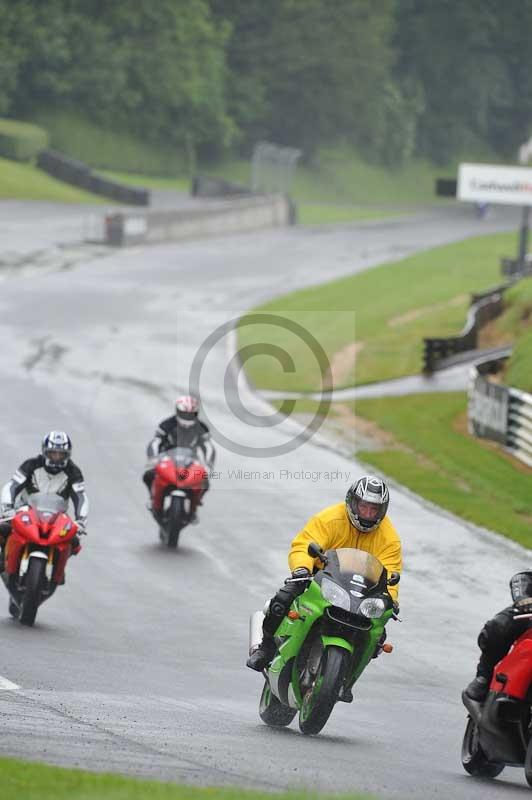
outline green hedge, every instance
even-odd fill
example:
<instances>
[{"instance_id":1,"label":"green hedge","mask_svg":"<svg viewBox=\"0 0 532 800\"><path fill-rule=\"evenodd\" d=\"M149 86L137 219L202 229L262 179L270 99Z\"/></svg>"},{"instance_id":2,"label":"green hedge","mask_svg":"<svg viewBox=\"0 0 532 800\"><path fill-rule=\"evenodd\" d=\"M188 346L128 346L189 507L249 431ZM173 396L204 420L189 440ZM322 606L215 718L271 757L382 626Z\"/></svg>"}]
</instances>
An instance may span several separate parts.
<instances>
[{"instance_id":1,"label":"green hedge","mask_svg":"<svg viewBox=\"0 0 532 800\"><path fill-rule=\"evenodd\" d=\"M32 124L8 119L0 119L0 156L19 161L28 161L34 158L42 150L47 148L49 143L49 139L47 131L42 128Z\"/></svg>"}]
</instances>

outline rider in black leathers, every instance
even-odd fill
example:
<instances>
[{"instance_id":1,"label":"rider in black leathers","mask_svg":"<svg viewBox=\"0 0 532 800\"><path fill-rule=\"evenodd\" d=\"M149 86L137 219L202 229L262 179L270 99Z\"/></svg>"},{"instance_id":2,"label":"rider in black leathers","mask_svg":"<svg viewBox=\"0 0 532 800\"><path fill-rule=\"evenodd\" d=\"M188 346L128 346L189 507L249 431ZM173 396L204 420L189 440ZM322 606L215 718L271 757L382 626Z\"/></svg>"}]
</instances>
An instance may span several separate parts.
<instances>
[{"instance_id":1,"label":"rider in black leathers","mask_svg":"<svg viewBox=\"0 0 532 800\"><path fill-rule=\"evenodd\" d=\"M192 449L198 457L210 470L214 466L215 451L207 425L198 418L199 408L199 403L197 399L191 396L182 396L176 400L176 413L161 422L147 448L147 456L152 464L160 453L176 447L186 447ZM155 474L155 468L150 464L144 473L143 480L146 485L151 497L151 487ZM202 504L202 498L210 486L207 478L203 484L201 496L197 499L197 505ZM196 506L192 510L192 522L196 521Z\"/></svg>"},{"instance_id":2,"label":"rider in black leathers","mask_svg":"<svg viewBox=\"0 0 532 800\"><path fill-rule=\"evenodd\" d=\"M465 693L470 699L480 702L485 700L489 690L489 686L494 666L506 655L514 642L532 623L531 619L515 619L516 614L532 613L532 570L515 574L510 581L510 587L513 600L513 604L502 610L491 619L485 623L478 637L478 645L481 650L481 655L478 663L476 676L465 689Z\"/></svg>"}]
</instances>

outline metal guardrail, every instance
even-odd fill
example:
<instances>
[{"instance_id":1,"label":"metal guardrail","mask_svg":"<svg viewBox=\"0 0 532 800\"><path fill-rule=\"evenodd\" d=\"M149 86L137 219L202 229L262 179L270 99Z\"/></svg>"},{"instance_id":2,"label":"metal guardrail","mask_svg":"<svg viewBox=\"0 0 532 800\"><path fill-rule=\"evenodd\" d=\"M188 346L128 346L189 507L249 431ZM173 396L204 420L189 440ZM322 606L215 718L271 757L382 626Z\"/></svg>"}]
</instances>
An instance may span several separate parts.
<instances>
[{"instance_id":1,"label":"metal guardrail","mask_svg":"<svg viewBox=\"0 0 532 800\"><path fill-rule=\"evenodd\" d=\"M508 449L520 460L532 468L532 394L521 391L514 388L509 388L509 394L507 444Z\"/></svg>"},{"instance_id":2,"label":"metal guardrail","mask_svg":"<svg viewBox=\"0 0 532 800\"><path fill-rule=\"evenodd\" d=\"M44 150L39 153L37 160L38 167L59 180L73 185L99 195L130 205L148 206L150 202L150 192L144 188L127 186L94 173L90 167L84 163L52 150Z\"/></svg>"},{"instance_id":3,"label":"metal guardrail","mask_svg":"<svg viewBox=\"0 0 532 800\"><path fill-rule=\"evenodd\" d=\"M248 187L221 178L202 175L194 175L191 187L191 195L198 197L221 197L250 195L254 193Z\"/></svg>"},{"instance_id":4,"label":"metal guardrail","mask_svg":"<svg viewBox=\"0 0 532 800\"><path fill-rule=\"evenodd\" d=\"M432 374L439 366L442 361L452 355L476 349L478 340L478 331L483 324L499 315L502 310L502 293L512 284L505 284L478 295L472 295L471 302L464 328L458 335L450 337L431 337L423 339L423 374Z\"/></svg>"},{"instance_id":5,"label":"metal guardrail","mask_svg":"<svg viewBox=\"0 0 532 800\"><path fill-rule=\"evenodd\" d=\"M484 375L493 370L495 363L500 364L501 358L495 362L487 362L472 367L468 406L468 420L470 432L478 437L498 442L510 453L528 466L532 468L532 395L512 387L496 384L486 379Z\"/></svg>"}]
</instances>

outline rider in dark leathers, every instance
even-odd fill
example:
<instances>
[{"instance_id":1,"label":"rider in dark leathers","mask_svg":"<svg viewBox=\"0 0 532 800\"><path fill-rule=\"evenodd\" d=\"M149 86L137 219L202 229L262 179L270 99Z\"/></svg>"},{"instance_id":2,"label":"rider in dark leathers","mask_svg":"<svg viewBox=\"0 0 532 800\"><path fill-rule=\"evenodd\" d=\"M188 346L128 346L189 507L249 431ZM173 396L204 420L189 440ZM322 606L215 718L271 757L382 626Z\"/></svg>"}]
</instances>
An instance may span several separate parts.
<instances>
[{"instance_id":1,"label":"rider in dark leathers","mask_svg":"<svg viewBox=\"0 0 532 800\"><path fill-rule=\"evenodd\" d=\"M478 663L476 676L465 689L465 694L473 700L480 702L484 701L488 693L493 669L498 662L507 654L514 641L531 625L532 619L515 619L516 614L532 613L532 570L515 574L510 581L510 587L513 600L513 604L502 610L486 623L480 632L478 639L478 645L481 651L481 655Z\"/></svg>"},{"instance_id":2,"label":"rider in dark leathers","mask_svg":"<svg viewBox=\"0 0 532 800\"><path fill-rule=\"evenodd\" d=\"M211 470L215 460L215 449L212 442L208 426L198 418L199 408L199 403L197 399L191 396L182 396L176 400L176 413L161 422L147 448L147 456L151 463L144 473L143 478L151 497L151 487L155 474L155 469L151 465L157 458L160 453L176 447L186 447L192 449L198 457ZM197 505L202 504L202 497L208 491L209 483L208 479L204 481L201 495L198 499ZM195 506L192 510L192 522L196 521L196 509Z\"/></svg>"}]
</instances>

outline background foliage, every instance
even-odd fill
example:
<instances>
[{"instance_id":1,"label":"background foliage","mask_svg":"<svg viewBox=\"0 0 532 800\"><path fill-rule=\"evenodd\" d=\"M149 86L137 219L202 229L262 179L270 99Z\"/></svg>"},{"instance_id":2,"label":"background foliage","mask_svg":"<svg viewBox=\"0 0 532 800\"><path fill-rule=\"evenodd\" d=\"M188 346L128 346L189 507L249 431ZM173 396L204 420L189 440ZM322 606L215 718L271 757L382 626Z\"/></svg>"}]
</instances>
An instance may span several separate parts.
<instances>
[{"instance_id":1,"label":"background foliage","mask_svg":"<svg viewBox=\"0 0 532 800\"><path fill-rule=\"evenodd\" d=\"M127 133L149 143L179 150L191 168L197 156L215 158L229 151L246 153L257 139L266 138L303 149L307 160L312 160L319 147L341 144L354 145L367 159L395 165L421 155L443 164L459 154L487 146L502 158L514 158L517 146L530 136L532 119L532 50L527 43L532 24L532 0L467 0L281 0L138 0L134 3L93 0L0 0L0 115L31 120L58 112L82 114L101 129Z\"/></svg>"}]
</instances>

